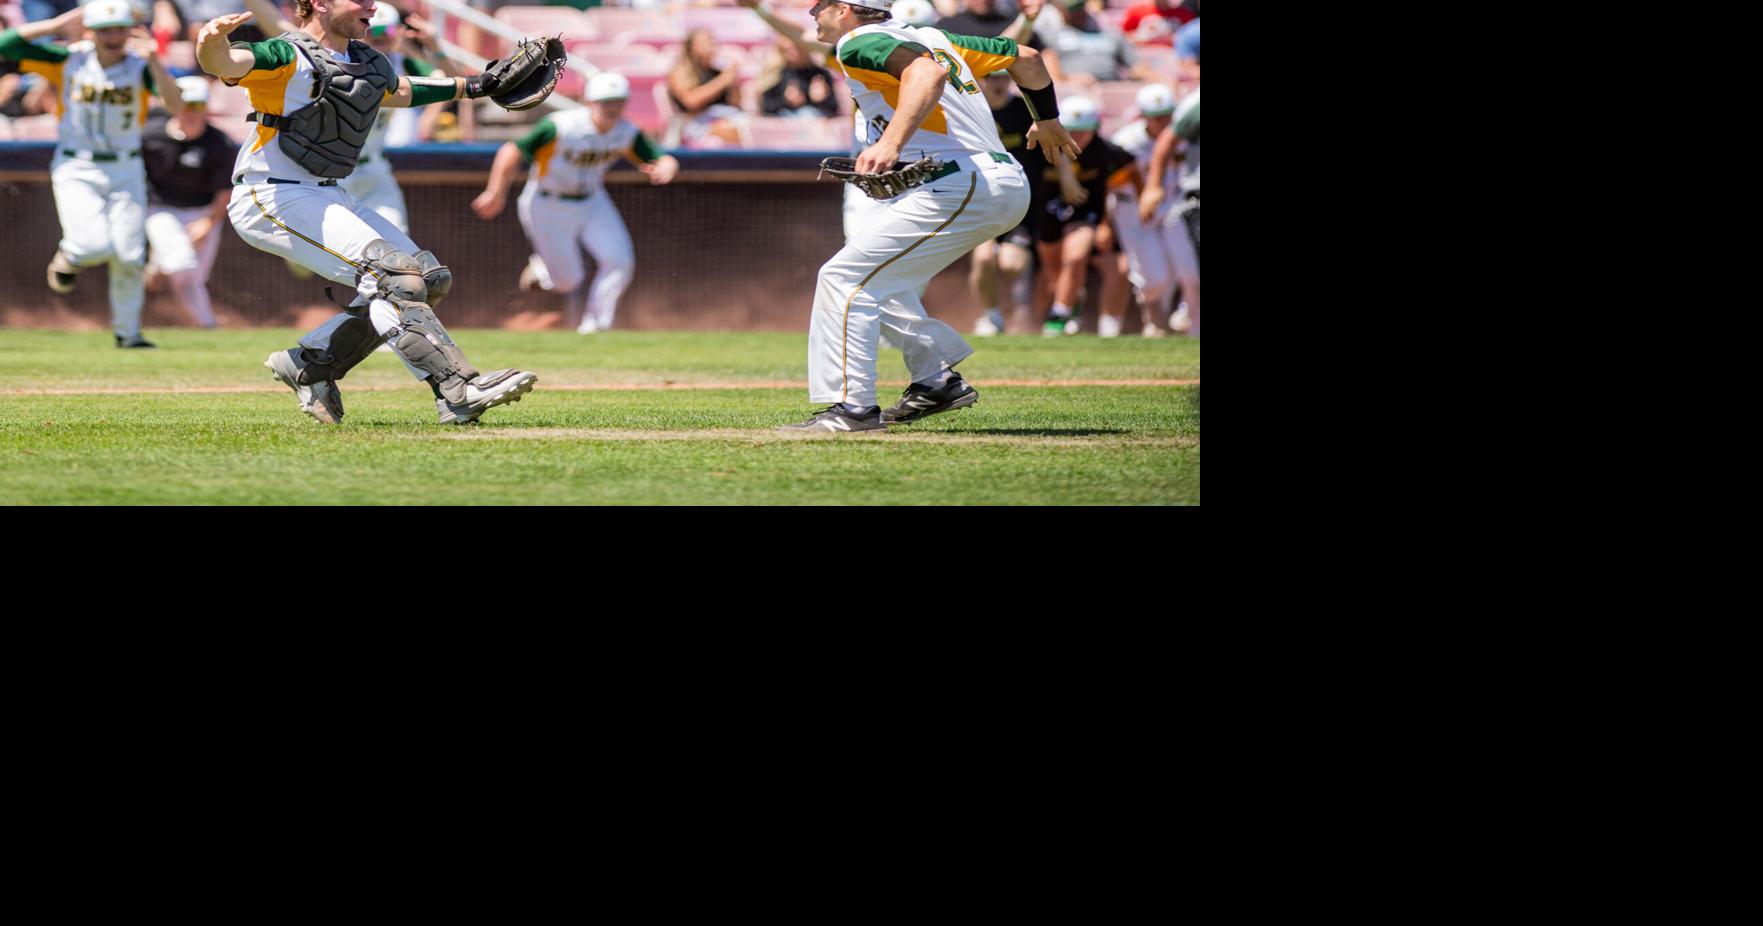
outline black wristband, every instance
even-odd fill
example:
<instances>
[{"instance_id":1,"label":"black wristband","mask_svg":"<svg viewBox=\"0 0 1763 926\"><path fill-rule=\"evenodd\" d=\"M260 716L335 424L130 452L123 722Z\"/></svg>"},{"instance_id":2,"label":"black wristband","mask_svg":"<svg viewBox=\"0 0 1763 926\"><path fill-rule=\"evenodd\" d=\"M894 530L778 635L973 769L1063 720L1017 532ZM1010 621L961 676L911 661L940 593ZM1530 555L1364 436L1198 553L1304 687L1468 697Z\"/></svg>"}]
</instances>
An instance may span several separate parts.
<instances>
[{"instance_id":1,"label":"black wristband","mask_svg":"<svg viewBox=\"0 0 1763 926\"><path fill-rule=\"evenodd\" d=\"M1032 118L1036 121L1045 121L1058 118L1059 114L1053 83L1049 82L1046 87L1036 90L1022 89L1023 98L1029 109Z\"/></svg>"},{"instance_id":2,"label":"black wristband","mask_svg":"<svg viewBox=\"0 0 1763 926\"><path fill-rule=\"evenodd\" d=\"M465 97L472 99L477 99L488 95L490 91L485 86L485 74L478 74L465 78L464 93Z\"/></svg>"}]
</instances>

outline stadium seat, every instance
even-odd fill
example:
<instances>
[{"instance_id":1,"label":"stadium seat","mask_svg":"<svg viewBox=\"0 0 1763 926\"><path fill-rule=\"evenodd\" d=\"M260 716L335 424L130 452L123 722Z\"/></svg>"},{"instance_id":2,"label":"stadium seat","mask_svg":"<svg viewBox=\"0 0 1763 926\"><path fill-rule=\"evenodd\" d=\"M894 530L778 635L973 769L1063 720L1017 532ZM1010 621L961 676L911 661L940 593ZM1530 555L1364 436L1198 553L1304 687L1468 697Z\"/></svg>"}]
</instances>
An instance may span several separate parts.
<instances>
[{"instance_id":1,"label":"stadium seat","mask_svg":"<svg viewBox=\"0 0 1763 926\"><path fill-rule=\"evenodd\" d=\"M700 28L708 29L720 43L752 47L768 45L776 38L776 33L751 10L737 7L732 9L712 7L708 8L689 8L683 13L682 24L684 32Z\"/></svg>"},{"instance_id":2,"label":"stadium seat","mask_svg":"<svg viewBox=\"0 0 1763 926\"><path fill-rule=\"evenodd\" d=\"M210 89L209 112L211 117L227 117L228 121L243 122L242 116L251 111L248 91L241 87L230 87L219 81L209 80Z\"/></svg>"},{"instance_id":3,"label":"stadium seat","mask_svg":"<svg viewBox=\"0 0 1763 926\"><path fill-rule=\"evenodd\" d=\"M602 7L597 7L587 11L586 18L595 25L598 36L604 40L645 41L656 44L667 41L677 42L683 35L676 18L663 11ZM626 36L636 37L620 39Z\"/></svg>"},{"instance_id":4,"label":"stadium seat","mask_svg":"<svg viewBox=\"0 0 1763 926\"><path fill-rule=\"evenodd\" d=\"M583 16L581 12L569 7L539 6L505 6L495 11L494 18L529 36L554 35L562 34L564 38L596 39L601 35L595 23Z\"/></svg>"},{"instance_id":5,"label":"stadium seat","mask_svg":"<svg viewBox=\"0 0 1763 926\"><path fill-rule=\"evenodd\" d=\"M57 140L59 136L58 117L50 113L13 119L10 123L13 141L30 141Z\"/></svg>"},{"instance_id":6,"label":"stadium seat","mask_svg":"<svg viewBox=\"0 0 1763 926\"><path fill-rule=\"evenodd\" d=\"M624 116L661 144L667 126L669 111L662 108L666 93L664 78L653 75L627 75L631 84L631 95L625 109ZM657 93L662 94L658 100Z\"/></svg>"},{"instance_id":7,"label":"stadium seat","mask_svg":"<svg viewBox=\"0 0 1763 926\"><path fill-rule=\"evenodd\" d=\"M751 147L759 149L800 151L845 150L851 145L850 123L839 117L825 118L755 117L750 120L748 129L751 139Z\"/></svg>"},{"instance_id":8,"label":"stadium seat","mask_svg":"<svg viewBox=\"0 0 1763 926\"><path fill-rule=\"evenodd\" d=\"M572 41L567 45L571 68L580 67L585 70L588 64L600 70L615 70L626 76L664 74L671 66L671 60L648 46L595 42Z\"/></svg>"},{"instance_id":9,"label":"stadium seat","mask_svg":"<svg viewBox=\"0 0 1763 926\"><path fill-rule=\"evenodd\" d=\"M1127 122L1137 118L1136 105L1136 95L1142 84L1135 81L1105 81L1096 83L1093 98L1102 113L1102 131L1110 133Z\"/></svg>"},{"instance_id":10,"label":"stadium seat","mask_svg":"<svg viewBox=\"0 0 1763 926\"><path fill-rule=\"evenodd\" d=\"M11 27L24 24L24 18L21 6L12 2L0 3L0 28Z\"/></svg>"}]
</instances>

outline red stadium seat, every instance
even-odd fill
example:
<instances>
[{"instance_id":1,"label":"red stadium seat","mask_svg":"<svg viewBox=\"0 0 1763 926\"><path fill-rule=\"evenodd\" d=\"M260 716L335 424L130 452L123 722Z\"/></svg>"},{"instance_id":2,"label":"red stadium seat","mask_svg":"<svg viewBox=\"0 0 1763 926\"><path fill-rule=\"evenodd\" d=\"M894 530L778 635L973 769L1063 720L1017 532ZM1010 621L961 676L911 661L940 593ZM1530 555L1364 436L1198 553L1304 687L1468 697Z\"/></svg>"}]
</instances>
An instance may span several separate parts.
<instances>
[{"instance_id":1,"label":"red stadium seat","mask_svg":"<svg viewBox=\"0 0 1763 926\"><path fill-rule=\"evenodd\" d=\"M1135 81L1105 81L1096 84L1092 97L1100 109L1102 117L1102 131L1108 134L1136 117L1136 95L1142 84Z\"/></svg>"},{"instance_id":2,"label":"red stadium seat","mask_svg":"<svg viewBox=\"0 0 1763 926\"><path fill-rule=\"evenodd\" d=\"M630 80L631 94L623 116L659 142L664 133L671 113L662 106L666 94L664 78L652 75L627 76ZM657 87L662 96L657 98Z\"/></svg>"},{"instance_id":3,"label":"red stadium seat","mask_svg":"<svg viewBox=\"0 0 1763 926\"><path fill-rule=\"evenodd\" d=\"M769 45L776 37L776 33L751 10L740 8L692 8L685 10L682 16L682 24L684 31L701 28L708 29L720 43L749 47Z\"/></svg>"},{"instance_id":4,"label":"red stadium seat","mask_svg":"<svg viewBox=\"0 0 1763 926\"><path fill-rule=\"evenodd\" d=\"M59 136L58 117L50 113L14 119L10 121L12 140L24 141L57 140Z\"/></svg>"},{"instance_id":5,"label":"red stadium seat","mask_svg":"<svg viewBox=\"0 0 1763 926\"><path fill-rule=\"evenodd\" d=\"M632 36L624 41L646 41L656 45L668 41L677 41L684 35L676 19L665 11L599 7L587 11L586 16L595 26L598 36L604 40L618 40L622 36Z\"/></svg>"},{"instance_id":6,"label":"red stadium seat","mask_svg":"<svg viewBox=\"0 0 1763 926\"><path fill-rule=\"evenodd\" d=\"M753 117L748 127L751 139L751 146L758 149L811 151L828 150L848 150L852 140L849 121L839 117L825 118Z\"/></svg>"},{"instance_id":7,"label":"red stadium seat","mask_svg":"<svg viewBox=\"0 0 1763 926\"><path fill-rule=\"evenodd\" d=\"M584 71L589 65L601 70L614 70L626 76L665 74L671 66L671 60L648 46L593 42L573 41L567 44L571 68L581 67Z\"/></svg>"},{"instance_id":8,"label":"red stadium seat","mask_svg":"<svg viewBox=\"0 0 1763 926\"><path fill-rule=\"evenodd\" d=\"M562 34L566 40L572 38L591 39L600 38L600 33L594 22L583 16L581 12L569 7L533 6L505 6L495 11L494 18L529 36L551 36Z\"/></svg>"}]
</instances>

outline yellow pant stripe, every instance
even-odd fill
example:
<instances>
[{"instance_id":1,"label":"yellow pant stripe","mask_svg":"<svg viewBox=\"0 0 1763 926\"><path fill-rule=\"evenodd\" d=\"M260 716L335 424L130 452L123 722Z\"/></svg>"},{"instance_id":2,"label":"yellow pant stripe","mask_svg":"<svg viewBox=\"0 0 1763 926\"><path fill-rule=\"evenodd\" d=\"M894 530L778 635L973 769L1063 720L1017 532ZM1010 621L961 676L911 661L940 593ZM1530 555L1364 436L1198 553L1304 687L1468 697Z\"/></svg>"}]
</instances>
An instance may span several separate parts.
<instances>
[{"instance_id":1,"label":"yellow pant stripe","mask_svg":"<svg viewBox=\"0 0 1763 926\"><path fill-rule=\"evenodd\" d=\"M321 243L297 231L281 221L268 211L258 198L254 187L249 189L253 200L262 215L280 228L308 243L334 256L355 268L360 273L372 273L366 264L352 260L341 254L326 247ZM377 280L378 275L374 274Z\"/></svg>"},{"instance_id":2,"label":"yellow pant stripe","mask_svg":"<svg viewBox=\"0 0 1763 926\"><path fill-rule=\"evenodd\" d=\"M894 262L908 254L918 246L934 237L954 222L969 204L977 188L977 173L972 173L970 180L970 190L960 206L951 217L936 229L878 266L863 279L847 301L844 311L841 366L842 376L841 402L848 400L848 332L849 312L855 298L874 277Z\"/></svg>"}]
</instances>

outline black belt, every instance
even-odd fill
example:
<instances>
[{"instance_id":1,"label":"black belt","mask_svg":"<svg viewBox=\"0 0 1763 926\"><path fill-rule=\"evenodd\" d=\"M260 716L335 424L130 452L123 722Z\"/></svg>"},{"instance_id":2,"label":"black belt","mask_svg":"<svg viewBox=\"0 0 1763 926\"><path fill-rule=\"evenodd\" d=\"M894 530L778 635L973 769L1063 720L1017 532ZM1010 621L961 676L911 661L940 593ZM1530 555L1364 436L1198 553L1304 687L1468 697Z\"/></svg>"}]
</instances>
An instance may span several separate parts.
<instances>
[{"instance_id":1,"label":"black belt","mask_svg":"<svg viewBox=\"0 0 1763 926\"><path fill-rule=\"evenodd\" d=\"M102 153L82 151L77 151L69 149L60 149L60 153L65 156L98 162L112 162L124 158L135 157L139 152L134 150L116 153Z\"/></svg>"},{"instance_id":2,"label":"black belt","mask_svg":"<svg viewBox=\"0 0 1763 926\"><path fill-rule=\"evenodd\" d=\"M913 186L928 183L959 172L962 159L954 159L944 164L941 168L927 176ZM996 162L1006 164L1015 163L1015 159L1010 155L993 152L988 152L989 156ZM904 162L896 162L894 170L907 166Z\"/></svg>"},{"instance_id":3,"label":"black belt","mask_svg":"<svg viewBox=\"0 0 1763 926\"><path fill-rule=\"evenodd\" d=\"M593 193L586 193L578 195L560 194L555 194L543 191L539 191L537 195L544 198L553 198L568 201L582 201L590 199Z\"/></svg>"},{"instance_id":4,"label":"black belt","mask_svg":"<svg viewBox=\"0 0 1763 926\"><path fill-rule=\"evenodd\" d=\"M331 186L338 186L338 179L329 179L321 181L307 181L286 179L270 177L265 182L272 184L285 184ZM233 183L238 184L242 183L243 174L233 178Z\"/></svg>"}]
</instances>

